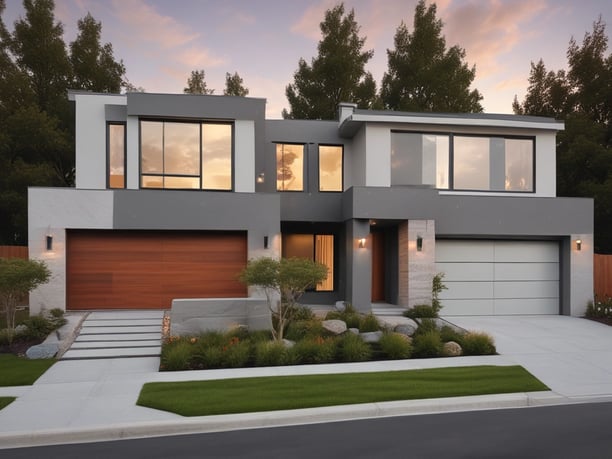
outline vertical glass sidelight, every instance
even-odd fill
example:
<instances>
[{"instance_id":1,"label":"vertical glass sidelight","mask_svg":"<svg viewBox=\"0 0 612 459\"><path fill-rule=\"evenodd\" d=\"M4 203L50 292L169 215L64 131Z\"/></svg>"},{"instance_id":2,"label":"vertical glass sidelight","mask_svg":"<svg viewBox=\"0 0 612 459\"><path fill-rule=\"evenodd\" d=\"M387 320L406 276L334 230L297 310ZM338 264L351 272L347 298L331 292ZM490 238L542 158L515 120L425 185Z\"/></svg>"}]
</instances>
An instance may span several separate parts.
<instances>
[{"instance_id":1,"label":"vertical glass sidelight","mask_svg":"<svg viewBox=\"0 0 612 459\"><path fill-rule=\"evenodd\" d=\"M303 191L304 171L304 144L276 144L277 178L277 191Z\"/></svg>"},{"instance_id":2,"label":"vertical glass sidelight","mask_svg":"<svg viewBox=\"0 0 612 459\"><path fill-rule=\"evenodd\" d=\"M232 126L228 124L203 124L202 127L202 189L217 190L232 190Z\"/></svg>"},{"instance_id":3,"label":"vertical glass sidelight","mask_svg":"<svg viewBox=\"0 0 612 459\"><path fill-rule=\"evenodd\" d=\"M505 139L505 190L512 191L533 191L533 141L530 139Z\"/></svg>"},{"instance_id":4,"label":"vertical glass sidelight","mask_svg":"<svg viewBox=\"0 0 612 459\"><path fill-rule=\"evenodd\" d=\"M110 123L108 126L107 140L108 138L108 177L107 179L108 187L112 189L121 189L126 187L125 166L126 157L125 152L125 123L118 124Z\"/></svg>"},{"instance_id":5,"label":"vertical glass sidelight","mask_svg":"<svg viewBox=\"0 0 612 459\"><path fill-rule=\"evenodd\" d=\"M343 146L325 146L319 145L319 191L323 192L330 191L334 191L336 192L343 191Z\"/></svg>"}]
</instances>

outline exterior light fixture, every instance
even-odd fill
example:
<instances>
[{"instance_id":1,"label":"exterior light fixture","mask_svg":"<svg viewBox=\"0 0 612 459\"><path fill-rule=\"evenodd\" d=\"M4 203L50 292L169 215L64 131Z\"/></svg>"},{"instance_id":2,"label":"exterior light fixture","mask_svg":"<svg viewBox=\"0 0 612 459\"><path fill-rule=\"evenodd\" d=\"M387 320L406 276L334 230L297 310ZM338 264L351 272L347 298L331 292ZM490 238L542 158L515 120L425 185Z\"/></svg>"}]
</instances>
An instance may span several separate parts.
<instances>
[{"instance_id":1,"label":"exterior light fixture","mask_svg":"<svg viewBox=\"0 0 612 459\"><path fill-rule=\"evenodd\" d=\"M265 182L265 175L263 172L258 175L256 180L258 184L259 182L260 184Z\"/></svg>"},{"instance_id":2,"label":"exterior light fixture","mask_svg":"<svg viewBox=\"0 0 612 459\"><path fill-rule=\"evenodd\" d=\"M419 234L416 239L416 248L418 252L421 252L423 249L423 239Z\"/></svg>"},{"instance_id":3,"label":"exterior light fixture","mask_svg":"<svg viewBox=\"0 0 612 459\"><path fill-rule=\"evenodd\" d=\"M581 239L578 239L575 241L576 245L576 249L577 251L581 251L582 241Z\"/></svg>"},{"instance_id":4,"label":"exterior light fixture","mask_svg":"<svg viewBox=\"0 0 612 459\"><path fill-rule=\"evenodd\" d=\"M263 240L264 242L264 249L268 249L269 245L269 238L268 236L264 236Z\"/></svg>"},{"instance_id":5,"label":"exterior light fixture","mask_svg":"<svg viewBox=\"0 0 612 459\"><path fill-rule=\"evenodd\" d=\"M52 251L53 249L53 236L51 235L47 235L46 238L46 250L48 251Z\"/></svg>"},{"instance_id":6,"label":"exterior light fixture","mask_svg":"<svg viewBox=\"0 0 612 459\"><path fill-rule=\"evenodd\" d=\"M358 241L359 248L365 248L366 240L366 238L360 238Z\"/></svg>"}]
</instances>

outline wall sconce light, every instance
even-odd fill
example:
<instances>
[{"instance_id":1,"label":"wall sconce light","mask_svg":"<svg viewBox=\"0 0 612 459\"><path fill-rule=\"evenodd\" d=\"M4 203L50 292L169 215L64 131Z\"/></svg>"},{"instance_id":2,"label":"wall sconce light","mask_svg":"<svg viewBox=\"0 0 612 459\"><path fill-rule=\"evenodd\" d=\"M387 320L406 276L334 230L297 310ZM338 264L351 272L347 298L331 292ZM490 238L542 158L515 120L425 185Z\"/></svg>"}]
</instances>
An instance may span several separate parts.
<instances>
[{"instance_id":1,"label":"wall sconce light","mask_svg":"<svg viewBox=\"0 0 612 459\"><path fill-rule=\"evenodd\" d=\"M358 244L359 248L365 248L366 240L366 238L361 238L358 240Z\"/></svg>"},{"instance_id":2,"label":"wall sconce light","mask_svg":"<svg viewBox=\"0 0 612 459\"><path fill-rule=\"evenodd\" d=\"M53 249L53 236L51 235L47 235L46 238L46 250L48 251L52 251Z\"/></svg>"},{"instance_id":3,"label":"wall sconce light","mask_svg":"<svg viewBox=\"0 0 612 459\"><path fill-rule=\"evenodd\" d=\"M264 249L268 249L269 245L269 238L268 236L264 236Z\"/></svg>"},{"instance_id":4,"label":"wall sconce light","mask_svg":"<svg viewBox=\"0 0 612 459\"><path fill-rule=\"evenodd\" d=\"M262 171L257 177L256 181L260 184L265 182L265 175Z\"/></svg>"},{"instance_id":5,"label":"wall sconce light","mask_svg":"<svg viewBox=\"0 0 612 459\"><path fill-rule=\"evenodd\" d=\"M423 248L423 239L419 234L416 239L416 248L418 252L421 252Z\"/></svg>"},{"instance_id":6,"label":"wall sconce light","mask_svg":"<svg viewBox=\"0 0 612 459\"><path fill-rule=\"evenodd\" d=\"M575 241L576 245L576 249L577 251L581 251L582 242L581 239L578 239Z\"/></svg>"}]
</instances>

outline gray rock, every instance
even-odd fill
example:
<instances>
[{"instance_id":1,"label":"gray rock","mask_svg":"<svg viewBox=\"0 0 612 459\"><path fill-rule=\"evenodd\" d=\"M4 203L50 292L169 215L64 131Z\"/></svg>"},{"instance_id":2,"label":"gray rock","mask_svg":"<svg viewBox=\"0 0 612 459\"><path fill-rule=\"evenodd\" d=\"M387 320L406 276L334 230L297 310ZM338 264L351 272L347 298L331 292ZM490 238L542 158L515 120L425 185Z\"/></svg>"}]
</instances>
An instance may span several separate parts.
<instances>
[{"instance_id":1,"label":"gray rock","mask_svg":"<svg viewBox=\"0 0 612 459\"><path fill-rule=\"evenodd\" d=\"M347 326L345 322L341 320L334 319L332 320L326 320L321 323L324 329L335 335L339 335L345 333L347 330Z\"/></svg>"},{"instance_id":2,"label":"gray rock","mask_svg":"<svg viewBox=\"0 0 612 459\"><path fill-rule=\"evenodd\" d=\"M462 350L461 346L457 343L453 341L449 341L449 342L444 343L443 350L443 355L448 357L452 357L459 356L462 354Z\"/></svg>"},{"instance_id":3,"label":"gray rock","mask_svg":"<svg viewBox=\"0 0 612 459\"><path fill-rule=\"evenodd\" d=\"M349 328L348 331L349 332L356 335L359 335L360 333L358 328Z\"/></svg>"},{"instance_id":4,"label":"gray rock","mask_svg":"<svg viewBox=\"0 0 612 459\"><path fill-rule=\"evenodd\" d=\"M27 331L28 327L27 326L23 324L20 324L15 327L15 334L21 334Z\"/></svg>"},{"instance_id":5,"label":"gray rock","mask_svg":"<svg viewBox=\"0 0 612 459\"><path fill-rule=\"evenodd\" d=\"M282 340L282 341L286 349L287 348L292 348L295 344L295 342L291 340L285 339Z\"/></svg>"},{"instance_id":6,"label":"gray rock","mask_svg":"<svg viewBox=\"0 0 612 459\"><path fill-rule=\"evenodd\" d=\"M381 337L383 336L383 332L381 331L377 331L373 332L370 332L360 333L360 336L364 342L369 343L375 343L379 342Z\"/></svg>"},{"instance_id":7,"label":"gray rock","mask_svg":"<svg viewBox=\"0 0 612 459\"><path fill-rule=\"evenodd\" d=\"M26 356L30 359L46 359L53 358L59 350L58 342L54 343L45 343L33 346L29 348L26 352Z\"/></svg>"},{"instance_id":8,"label":"gray rock","mask_svg":"<svg viewBox=\"0 0 612 459\"><path fill-rule=\"evenodd\" d=\"M344 300L340 300L342 301L336 301L335 304L335 309L341 312L345 311L346 307L346 304Z\"/></svg>"},{"instance_id":9,"label":"gray rock","mask_svg":"<svg viewBox=\"0 0 612 459\"><path fill-rule=\"evenodd\" d=\"M418 325L414 320L410 319L408 319L410 322L403 323L398 325L394 328L395 333L400 333L407 336L413 336L416 331L418 327Z\"/></svg>"}]
</instances>

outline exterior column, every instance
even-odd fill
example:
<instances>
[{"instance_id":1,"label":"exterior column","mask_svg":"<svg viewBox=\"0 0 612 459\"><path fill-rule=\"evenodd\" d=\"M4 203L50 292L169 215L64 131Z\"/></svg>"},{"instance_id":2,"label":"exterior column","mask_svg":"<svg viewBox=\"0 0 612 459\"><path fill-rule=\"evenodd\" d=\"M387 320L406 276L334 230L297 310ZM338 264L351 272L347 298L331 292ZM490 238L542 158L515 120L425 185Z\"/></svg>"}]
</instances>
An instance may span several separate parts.
<instances>
[{"instance_id":1,"label":"exterior column","mask_svg":"<svg viewBox=\"0 0 612 459\"><path fill-rule=\"evenodd\" d=\"M371 310L371 284L372 280L371 267L371 244L369 238L370 231L369 220L365 219L353 219L346 222L346 232L347 274L346 297L356 310L360 312L369 313ZM360 239L365 239L365 247L360 247Z\"/></svg>"},{"instance_id":2,"label":"exterior column","mask_svg":"<svg viewBox=\"0 0 612 459\"><path fill-rule=\"evenodd\" d=\"M400 225L400 250L407 251L407 277L407 286L406 280L402 278L402 265L400 265L400 280L404 285L400 284L400 299L402 290L407 290L407 302L401 302L401 306L413 307L420 304L431 304L432 298L431 290L433 277L436 273L435 260L435 220L409 220L405 226L407 226L407 241L402 245L402 233L406 233L404 225ZM406 258L400 251L400 263ZM422 240L419 250L418 238Z\"/></svg>"}]
</instances>

